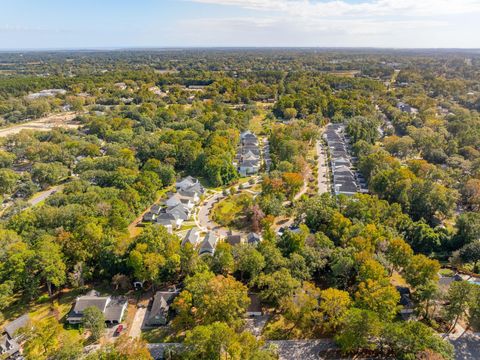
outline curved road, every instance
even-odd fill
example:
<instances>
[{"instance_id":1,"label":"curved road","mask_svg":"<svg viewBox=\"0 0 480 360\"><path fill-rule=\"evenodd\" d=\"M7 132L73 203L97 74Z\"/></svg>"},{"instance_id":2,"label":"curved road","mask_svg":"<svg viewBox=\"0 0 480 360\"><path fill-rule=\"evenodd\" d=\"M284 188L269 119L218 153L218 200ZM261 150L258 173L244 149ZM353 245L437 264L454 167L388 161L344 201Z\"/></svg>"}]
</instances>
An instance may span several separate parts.
<instances>
[{"instance_id":1,"label":"curved road","mask_svg":"<svg viewBox=\"0 0 480 360\"><path fill-rule=\"evenodd\" d=\"M209 231L213 231L217 237L225 237L230 233L230 229L224 227L216 223L210 219L210 213L215 203L225 198L222 192L216 191L207 197L202 203L199 207L198 214L196 211L193 217L196 225L200 230L205 232ZM233 231L232 229L232 233L236 235L246 235L247 233L243 231ZM255 192L249 189L243 189L242 192L247 192L253 194L254 196L258 195L258 192ZM238 190L238 186L236 189Z\"/></svg>"}]
</instances>

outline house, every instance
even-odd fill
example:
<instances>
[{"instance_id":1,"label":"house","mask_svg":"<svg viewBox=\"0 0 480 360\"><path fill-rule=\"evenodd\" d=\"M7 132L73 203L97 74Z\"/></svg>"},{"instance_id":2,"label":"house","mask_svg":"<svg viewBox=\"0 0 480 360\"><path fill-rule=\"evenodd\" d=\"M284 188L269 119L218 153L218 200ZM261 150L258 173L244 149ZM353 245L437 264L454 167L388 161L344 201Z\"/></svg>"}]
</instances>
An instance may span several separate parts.
<instances>
[{"instance_id":1,"label":"house","mask_svg":"<svg viewBox=\"0 0 480 360\"><path fill-rule=\"evenodd\" d=\"M178 194L185 199L190 199L194 204L198 203L200 199L199 195L196 191L188 190L180 190L176 193Z\"/></svg>"},{"instance_id":2,"label":"house","mask_svg":"<svg viewBox=\"0 0 480 360\"><path fill-rule=\"evenodd\" d=\"M146 323L149 326L162 326L167 324L169 320L169 316L171 312L170 306L174 299L179 293L178 291L157 291L154 296L152 306L150 311L147 316Z\"/></svg>"},{"instance_id":3,"label":"house","mask_svg":"<svg viewBox=\"0 0 480 360\"><path fill-rule=\"evenodd\" d=\"M169 224L175 229L179 229L182 224L184 220L174 213L162 213L160 214L159 214L156 220L156 223L162 225Z\"/></svg>"},{"instance_id":4,"label":"house","mask_svg":"<svg viewBox=\"0 0 480 360\"><path fill-rule=\"evenodd\" d=\"M204 194L205 193L205 189L198 181L197 183L186 189L183 190L186 191L193 191L200 195Z\"/></svg>"},{"instance_id":5,"label":"house","mask_svg":"<svg viewBox=\"0 0 480 360\"><path fill-rule=\"evenodd\" d=\"M411 299L410 296L411 295L410 291L408 287L397 286L396 288L400 295L399 305L401 305L402 309L400 310L400 314L403 320L407 321L414 318L414 304Z\"/></svg>"},{"instance_id":6,"label":"house","mask_svg":"<svg viewBox=\"0 0 480 360\"><path fill-rule=\"evenodd\" d=\"M238 170L241 175L242 176L246 176L252 174L256 174L259 170L260 169L259 162L258 160L245 160L241 162L240 163L238 169Z\"/></svg>"},{"instance_id":7,"label":"house","mask_svg":"<svg viewBox=\"0 0 480 360\"><path fill-rule=\"evenodd\" d=\"M82 322L83 314L85 309L93 306L98 308L103 314L105 318L105 322L108 324L117 324L121 322L127 307L127 300L122 298L114 298L110 296L100 296L98 292L97 293L94 289L85 295L77 297L74 305L67 317L66 321L71 324L78 324Z\"/></svg>"},{"instance_id":8,"label":"house","mask_svg":"<svg viewBox=\"0 0 480 360\"><path fill-rule=\"evenodd\" d=\"M243 243L243 239L242 239L241 235L234 235L230 233L225 239L225 242L231 245L231 246L235 246Z\"/></svg>"},{"instance_id":9,"label":"house","mask_svg":"<svg viewBox=\"0 0 480 360\"><path fill-rule=\"evenodd\" d=\"M165 209L165 213L173 214L177 216L184 221L188 220L190 216L190 210L186 206L182 204L178 204L178 205L171 207Z\"/></svg>"},{"instance_id":10,"label":"house","mask_svg":"<svg viewBox=\"0 0 480 360\"><path fill-rule=\"evenodd\" d=\"M4 328L3 334L0 338L0 358L5 359L17 359L20 355L21 343L23 339L22 335L18 334L18 330L27 326L30 321L30 318L28 314L25 314L9 323Z\"/></svg>"},{"instance_id":11,"label":"house","mask_svg":"<svg viewBox=\"0 0 480 360\"><path fill-rule=\"evenodd\" d=\"M195 204L192 198L190 197L183 196L179 193L174 193L176 194L173 194L166 200L164 204L168 207L172 207L180 204L184 204L188 209L192 209L193 208Z\"/></svg>"},{"instance_id":12,"label":"house","mask_svg":"<svg viewBox=\"0 0 480 360\"><path fill-rule=\"evenodd\" d=\"M259 160L259 155L255 154L252 150L248 150L245 154L242 155L242 159L245 160Z\"/></svg>"},{"instance_id":13,"label":"house","mask_svg":"<svg viewBox=\"0 0 480 360\"><path fill-rule=\"evenodd\" d=\"M339 181L334 183L335 192L336 196L341 194L349 196L353 195L358 192L358 189L355 183L347 180L348 181Z\"/></svg>"},{"instance_id":14,"label":"house","mask_svg":"<svg viewBox=\"0 0 480 360\"><path fill-rule=\"evenodd\" d=\"M162 207L160 205L156 204L155 204L150 208L150 212L156 215L160 214Z\"/></svg>"},{"instance_id":15,"label":"house","mask_svg":"<svg viewBox=\"0 0 480 360\"><path fill-rule=\"evenodd\" d=\"M218 239L213 232L208 232L205 237L200 246L199 251L199 255L210 254L208 255L213 255L218 241Z\"/></svg>"},{"instance_id":16,"label":"house","mask_svg":"<svg viewBox=\"0 0 480 360\"><path fill-rule=\"evenodd\" d=\"M199 180L191 176L187 176L181 180L176 182L176 187L177 191L180 190L186 190L195 185L199 184Z\"/></svg>"},{"instance_id":17,"label":"house","mask_svg":"<svg viewBox=\"0 0 480 360\"><path fill-rule=\"evenodd\" d=\"M243 144L247 144L246 143L258 145L258 140L257 136L250 131L244 131L246 132L242 132L240 136L242 145Z\"/></svg>"},{"instance_id":18,"label":"house","mask_svg":"<svg viewBox=\"0 0 480 360\"><path fill-rule=\"evenodd\" d=\"M257 245L261 242L261 236L256 233L252 232L248 234L246 240L248 244Z\"/></svg>"},{"instance_id":19,"label":"house","mask_svg":"<svg viewBox=\"0 0 480 360\"><path fill-rule=\"evenodd\" d=\"M188 231L184 238L182 239L181 246L184 247L187 243L193 245L191 246L196 247L198 243L200 238L199 237L200 233L198 228L193 228L189 230Z\"/></svg>"},{"instance_id":20,"label":"house","mask_svg":"<svg viewBox=\"0 0 480 360\"><path fill-rule=\"evenodd\" d=\"M143 222L151 222L155 221L156 217L157 216L153 213L149 211L149 212L146 213L143 217Z\"/></svg>"}]
</instances>

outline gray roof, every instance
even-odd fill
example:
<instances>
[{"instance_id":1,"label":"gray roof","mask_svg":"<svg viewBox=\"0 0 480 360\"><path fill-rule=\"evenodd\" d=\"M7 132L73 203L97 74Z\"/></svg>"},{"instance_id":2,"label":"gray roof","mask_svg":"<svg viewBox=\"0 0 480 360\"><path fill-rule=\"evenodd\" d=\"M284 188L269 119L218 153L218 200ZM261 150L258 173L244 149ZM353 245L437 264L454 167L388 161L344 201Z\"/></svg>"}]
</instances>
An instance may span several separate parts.
<instances>
[{"instance_id":1,"label":"gray roof","mask_svg":"<svg viewBox=\"0 0 480 360\"><path fill-rule=\"evenodd\" d=\"M99 296L98 293L91 293L84 296L78 297L73 308L68 315L66 319L82 319L84 310L89 307L97 307L104 315L106 321L120 321L122 314L127 302L125 299L119 299L113 298L109 296Z\"/></svg>"},{"instance_id":2,"label":"gray roof","mask_svg":"<svg viewBox=\"0 0 480 360\"><path fill-rule=\"evenodd\" d=\"M197 193L198 194L203 194L205 190L202 185L199 182L189 187L184 189L186 191L193 191Z\"/></svg>"},{"instance_id":3,"label":"gray roof","mask_svg":"<svg viewBox=\"0 0 480 360\"><path fill-rule=\"evenodd\" d=\"M155 214L159 214L161 210L161 206L157 204L155 204L151 207L150 212L151 212Z\"/></svg>"},{"instance_id":4,"label":"gray roof","mask_svg":"<svg viewBox=\"0 0 480 360\"><path fill-rule=\"evenodd\" d=\"M107 307L104 314L106 322L107 321L115 321L120 322L121 320L124 309L127 303L127 299L113 299L113 297L107 306Z\"/></svg>"},{"instance_id":5,"label":"gray roof","mask_svg":"<svg viewBox=\"0 0 480 360\"><path fill-rule=\"evenodd\" d=\"M143 221L146 222L150 222L155 220L155 216L157 216L151 212L147 212L143 217Z\"/></svg>"},{"instance_id":6,"label":"gray roof","mask_svg":"<svg viewBox=\"0 0 480 360\"><path fill-rule=\"evenodd\" d=\"M244 160L238 165L241 167L254 167L258 166L259 162L258 160Z\"/></svg>"},{"instance_id":7,"label":"gray roof","mask_svg":"<svg viewBox=\"0 0 480 360\"><path fill-rule=\"evenodd\" d=\"M30 320L29 314L25 314L9 323L4 327L4 331L10 338L14 338L15 336L15 332L19 329L26 326Z\"/></svg>"},{"instance_id":8,"label":"gray roof","mask_svg":"<svg viewBox=\"0 0 480 360\"><path fill-rule=\"evenodd\" d=\"M233 246L237 245L242 243L242 239L241 235L228 235L225 240L227 243Z\"/></svg>"},{"instance_id":9,"label":"gray roof","mask_svg":"<svg viewBox=\"0 0 480 360\"><path fill-rule=\"evenodd\" d=\"M174 299L179 293L178 291L166 291L168 292L157 291L154 296L152 307L149 314L148 320L155 318L159 314L164 313L168 313L170 304L172 303Z\"/></svg>"},{"instance_id":10,"label":"gray roof","mask_svg":"<svg viewBox=\"0 0 480 360\"><path fill-rule=\"evenodd\" d=\"M166 213L174 215L183 220L187 220L189 218L189 214L188 213L185 209L181 208L177 205L177 206L170 208L166 210ZM179 205L181 205L180 203Z\"/></svg>"},{"instance_id":11,"label":"gray roof","mask_svg":"<svg viewBox=\"0 0 480 360\"><path fill-rule=\"evenodd\" d=\"M87 308L92 306L96 307L103 312L109 300L108 296L103 297L97 296L84 295L86 296L82 296L78 297L75 303L73 310L74 313L81 314Z\"/></svg>"},{"instance_id":12,"label":"gray roof","mask_svg":"<svg viewBox=\"0 0 480 360\"><path fill-rule=\"evenodd\" d=\"M173 220L165 219L159 219L157 218L155 222L156 222L156 224L164 226L172 226L173 228L174 223L173 225L174 221Z\"/></svg>"},{"instance_id":13,"label":"gray roof","mask_svg":"<svg viewBox=\"0 0 480 360\"><path fill-rule=\"evenodd\" d=\"M261 236L253 232L252 232L247 235L247 242L251 244L253 243L257 243L261 241Z\"/></svg>"},{"instance_id":14,"label":"gray roof","mask_svg":"<svg viewBox=\"0 0 480 360\"><path fill-rule=\"evenodd\" d=\"M177 188L186 189L198 183L198 179L195 178L191 176L188 176L184 178L176 183L176 186Z\"/></svg>"},{"instance_id":15,"label":"gray roof","mask_svg":"<svg viewBox=\"0 0 480 360\"><path fill-rule=\"evenodd\" d=\"M18 353L20 349L20 346L16 340L9 338L9 336L5 335L0 338L0 352L1 356L5 356L6 355L11 356Z\"/></svg>"},{"instance_id":16,"label":"gray roof","mask_svg":"<svg viewBox=\"0 0 480 360\"><path fill-rule=\"evenodd\" d=\"M157 222L159 222L159 220L163 220L176 221L178 219L178 215L177 215L173 213L161 213L157 218Z\"/></svg>"},{"instance_id":17,"label":"gray roof","mask_svg":"<svg viewBox=\"0 0 480 360\"><path fill-rule=\"evenodd\" d=\"M208 232L205 237L200 247L200 248L199 252L200 254L208 252L213 253L216 247L217 242L217 238L213 232Z\"/></svg>"},{"instance_id":18,"label":"gray roof","mask_svg":"<svg viewBox=\"0 0 480 360\"><path fill-rule=\"evenodd\" d=\"M199 233L199 229L197 228L193 228L189 230L188 230L187 234L186 234L181 243L181 246L185 246L188 243L192 244L194 246L197 244L198 240Z\"/></svg>"}]
</instances>

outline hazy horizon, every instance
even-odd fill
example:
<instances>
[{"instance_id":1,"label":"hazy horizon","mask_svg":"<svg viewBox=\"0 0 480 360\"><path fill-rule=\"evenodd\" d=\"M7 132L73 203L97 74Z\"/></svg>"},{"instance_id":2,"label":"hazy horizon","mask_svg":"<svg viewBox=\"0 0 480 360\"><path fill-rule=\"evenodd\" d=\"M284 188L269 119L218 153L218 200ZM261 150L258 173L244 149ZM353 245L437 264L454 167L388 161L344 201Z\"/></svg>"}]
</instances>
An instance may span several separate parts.
<instances>
[{"instance_id":1,"label":"hazy horizon","mask_svg":"<svg viewBox=\"0 0 480 360\"><path fill-rule=\"evenodd\" d=\"M480 49L480 21L480 0L427 0L421 1L409 0L234 0L141 0L134 2L123 0L106 0L99 2L88 0L74 4L53 0L38 2L31 0L16 0L2 5L0 32L0 49L8 51L23 50L65 50L161 48L366 48L393 49Z\"/></svg>"}]
</instances>

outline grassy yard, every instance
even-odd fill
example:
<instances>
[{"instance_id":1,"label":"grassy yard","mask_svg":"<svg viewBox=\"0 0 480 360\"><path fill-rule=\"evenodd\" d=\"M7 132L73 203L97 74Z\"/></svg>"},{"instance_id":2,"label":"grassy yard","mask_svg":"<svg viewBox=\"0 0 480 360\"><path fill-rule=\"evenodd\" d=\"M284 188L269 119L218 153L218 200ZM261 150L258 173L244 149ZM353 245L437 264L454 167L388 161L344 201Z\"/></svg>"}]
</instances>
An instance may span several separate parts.
<instances>
[{"instance_id":1,"label":"grassy yard","mask_svg":"<svg viewBox=\"0 0 480 360\"><path fill-rule=\"evenodd\" d=\"M245 218L245 211L247 206L251 203L252 199L252 195L247 193L239 194L231 195L221 201L215 205L212 211L212 217L214 221L221 225L226 227L230 227L240 229L245 229L248 225Z\"/></svg>"},{"instance_id":2,"label":"grassy yard","mask_svg":"<svg viewBox=\"0 0 480 360\"><path fill-rule=\"evenodd\" d=\"M73 303L76 297L84 292L79 290L63 290L60 294L53 299L49 299L46 295L40 296L38 300L34 302L28 302L21 298L17 297L12 298L11 306L8 307L2 311L5 320L0 325L1 328L8 322L13 320L22 315L28 312L33 322L34 321L38 321L50 316L54 316L58 321L63 321L70 310Z\"/></svg>"},{"instance_id":3,"label":"grassy yard","mask_svg":"<svg viewBox=\"0 0 480 360\"><path fill-rule=\"evenodd\" d=\"M141 335L142 339L150 343L178 342L182 338L169 326L165 327L158 327L150 329L144 330Z\"/></svg>"}]
</instances>

